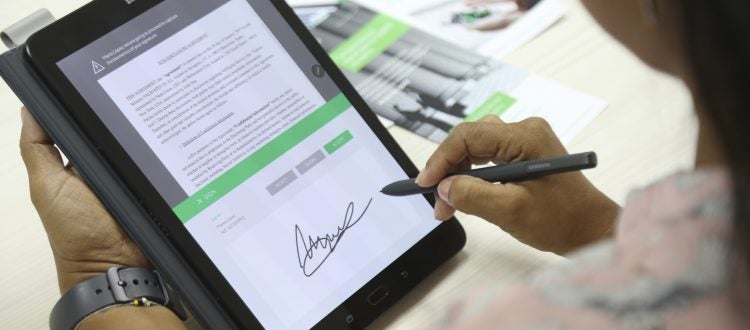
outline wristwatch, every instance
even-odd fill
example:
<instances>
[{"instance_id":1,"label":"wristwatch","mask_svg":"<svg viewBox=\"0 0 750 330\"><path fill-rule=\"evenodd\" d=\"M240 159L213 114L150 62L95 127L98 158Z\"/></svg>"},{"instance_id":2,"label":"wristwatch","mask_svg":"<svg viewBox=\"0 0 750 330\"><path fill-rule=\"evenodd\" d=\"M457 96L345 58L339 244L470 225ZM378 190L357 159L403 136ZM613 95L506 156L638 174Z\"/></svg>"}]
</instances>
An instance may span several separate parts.
<instances>
[{"instance_id":1,"label":"wristwatch","mask_svg":"<svg viewBox=\"0 0 750 330\"><path fill-rule=\"evenodd\" d=\"M60 298L54 307L50 315L49 324L51 330L67 330L74 329L85 319L98 311L120 305L143 306L162 305L173 311L180 319L185 320L186 316L184 309L169 287L163 281L158 271L144 268L128 268L120 266L116 266L109 269L106 273L90 279L76 285Z\"/></svg>"}]
</instances>

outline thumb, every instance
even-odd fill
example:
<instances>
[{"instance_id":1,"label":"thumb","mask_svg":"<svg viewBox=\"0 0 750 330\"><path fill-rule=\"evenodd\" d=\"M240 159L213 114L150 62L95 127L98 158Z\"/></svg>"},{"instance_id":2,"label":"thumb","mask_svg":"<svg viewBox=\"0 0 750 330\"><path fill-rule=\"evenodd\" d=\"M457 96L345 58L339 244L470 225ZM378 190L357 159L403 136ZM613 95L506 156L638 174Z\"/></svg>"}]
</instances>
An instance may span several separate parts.
<instances>
[{"instance_id":1,"label":"thumb","mask_svg":"<svg viewBox=\"0 0 750 330\"><path fill-rule=\"evenodd\" d=\"M20 141L20 151L28 173L31 197L32 201L35 206L45 208L50 204L49 201L59 192L59 188L64 180L64 176L56 175L64 171L64 167L61 155L50 138L26 109L22 109L21 115L23 123Z\"/></svg>"},{"instance_id":2,"label":"thumb","mask_svg":"<svg viewBox=\"0 0 750 330\"><path fill-rule=\"evenodd\" d=\"M494 184L475 177L458 175L449 177L442 181L438 187L438 193L441 198L456 209L464 213L478 216L487 220L494 219L503 214L513 213L519 204L519 202L526 192L520 186L509 184Z\"/></svg>"},{"instance_id":3,"label":"thumb","mask_svg":"<svg viewBox=\"0 0 750 330\"><path fill-rule=\"evenodd\" d=\"M22 124L22 130L19 144L22 157L27 169L30 179L43 178L51 174L55 174L64 169L63 161L59 152L51 139L27 110L25 108L21 110Z\"/></svg>"}]
</instances>

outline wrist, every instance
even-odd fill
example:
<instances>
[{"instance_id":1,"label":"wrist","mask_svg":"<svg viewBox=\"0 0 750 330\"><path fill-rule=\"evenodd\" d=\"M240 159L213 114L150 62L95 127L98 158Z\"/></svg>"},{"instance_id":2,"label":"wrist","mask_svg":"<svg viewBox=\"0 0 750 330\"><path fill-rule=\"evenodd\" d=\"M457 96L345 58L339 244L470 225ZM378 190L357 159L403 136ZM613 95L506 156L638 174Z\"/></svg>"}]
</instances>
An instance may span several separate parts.
<instances>
[{"instance_id":1,"label":"wrist","mask_svg":"<svg viewBox=\"0 0 750 330\"><path fill-rule=\"evenodd\" d=\"M55 329L72 329L89 318L100 313L110 315L115 318L134 313L141 314L144 310L147 322L153 322L154 318L148 315L160 315L157 320L166 322L170 320L162 314L146 310L153 309L152 306L163 306L170 311L171 317L185 318L185 313L176 295L162 279L158 271L144 268L131 268L119 266L109 268L104 274L99 274L75 285L63 295L55 305L50 315L50 328ZM109 312L123 308L123 312ZM134 328L134 325L127 323L127 328ZM143 311L136 311L126 307L132 307Z\"/></svg>"},{"instance_id":2,"label":"wrist","mask_svg":"<svg viewBox=\"0 0 750 330\"><path fill-rule=\"evenodd\" d=\"M94 258L90 261L78 261L55 252L53 248L53 253L56 266L59 287L61 295L67 293L71 288L80 283L107 272L111 267L117 267L121 265L129 267L153 268L147 261L134 258L122 258L126 260L116 260L118 259L105 256Z\"/></svg>"},{"instance_id":3,"label":"wrist","mask_svg":"<svg viewBox=\"0 0 750 330\"><path fill-rule=\"evenodd\" d=\"M64 294L76 285L106 272L112 267L120 266L116 263L98 262L80 262L63 260L55 255L55 260L57 272L58 282L61 294Z\"/></svg>"},{"instance_id":4,"label":"wrist","mask_svg":"<svg viewBox=\"0 0 750 330\"><path fill-rule=\"evenodd\" d=\"M114 329L121 328L136 329L140 328L149 329L183 329L185 328L182 322L172 311L165 307L160 305L156 305L151 307L139 307L122 305L97 312L88 317L81 322L78 328L83 330L90 329Z\"/></svg>"},{"instance_id":5,"label":"wrist","mask_svg":"<svg viewBox=\"0 0 750 330\"><path fill-rule=\"evenodd\" d=\"M620 206L602 193L597 190L588 206L583 209L587 212L578 219L579 227L572 233L574 237L569 240L571 244L557 254L567 254L588 245L604 240L609 239L613 236L618 217L621 211Z\"/></svg>"}]
</instances>

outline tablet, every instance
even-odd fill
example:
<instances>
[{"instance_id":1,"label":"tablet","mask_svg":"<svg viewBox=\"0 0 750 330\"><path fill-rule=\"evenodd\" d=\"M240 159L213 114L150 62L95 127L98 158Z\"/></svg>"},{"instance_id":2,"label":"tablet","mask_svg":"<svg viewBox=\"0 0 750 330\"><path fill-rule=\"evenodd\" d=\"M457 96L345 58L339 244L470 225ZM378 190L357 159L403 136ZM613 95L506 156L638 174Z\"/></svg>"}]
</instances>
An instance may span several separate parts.
<instances>
[{"instance_id":1,"label":"tablet","mask_svg":"<svg viewBox=\"0 0 750 330\"><path fill-rule=\"evenodd\" d=\"M427 196L393 198L382 195L379 190L389 182L417 175L415 167L283 0L96 0L29 38L26 57L122 180L164 230L169 241L190 263L191 269L215 295L216 302L187 302L194 310L207 303L220 304L240 328L341 328L365 326L447 259L464 247L465 235L457 221L440 222L433 220L433 200ZM376 43L361 45L363 51L350 56L370 56L381 48Z\"/></svg>"}]
</instances>

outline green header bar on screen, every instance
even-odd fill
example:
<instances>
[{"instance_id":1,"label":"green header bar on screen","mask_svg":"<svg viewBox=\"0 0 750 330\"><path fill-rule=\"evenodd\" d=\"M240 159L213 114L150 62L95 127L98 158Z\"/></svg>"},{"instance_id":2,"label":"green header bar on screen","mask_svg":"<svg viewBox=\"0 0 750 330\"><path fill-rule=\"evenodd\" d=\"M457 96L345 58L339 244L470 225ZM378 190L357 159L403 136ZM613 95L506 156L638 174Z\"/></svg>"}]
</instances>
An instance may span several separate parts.
<instances>
[{"instance_id":1,"label":"green header bar on screen","mask_svg":"<svg viewBox=\"0 0 750 330\"><path fill-rule=\"evenodd\" d=\"M341 68L347 71L354 72L358 72L402 37L406 33L412 28L409 25L385 15L379 14L353 35L342 43L330 53L331 59Z\"/></svg>"},{"instance_id":2,"label":"green header bar on screen","mask_svg":"<svg viewBox=\"0 0 750 330\"><path fill-rule=\"evenodd\" d=\"M307 116L277 137L262 147L232 168L214 180L196 193L173 208L173 211L184 224L247 180L256 174L303 141L351 107L350 103L343 94L339 94L324 105Z\"/></svg>"}]
</instances>

